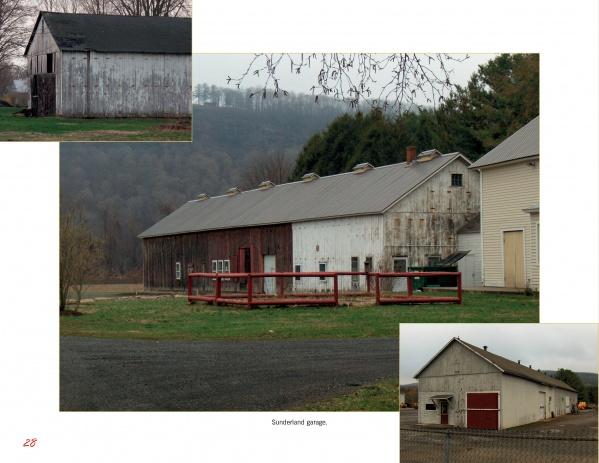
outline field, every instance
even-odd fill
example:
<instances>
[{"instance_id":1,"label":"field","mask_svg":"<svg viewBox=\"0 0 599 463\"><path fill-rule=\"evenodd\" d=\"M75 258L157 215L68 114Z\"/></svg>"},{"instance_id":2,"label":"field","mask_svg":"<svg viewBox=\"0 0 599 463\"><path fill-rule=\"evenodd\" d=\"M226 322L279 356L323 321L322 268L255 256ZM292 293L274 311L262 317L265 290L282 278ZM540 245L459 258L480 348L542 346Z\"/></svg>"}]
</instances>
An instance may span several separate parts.
<instances>
[{"instance_id":1,"label":"field","mask_svg":"<svg viewBox=\"0 0 599 463\"><path fill-rule=\"evenodd\" d=\"M440 323L501 322L539 322L538 298L519 294L464 293L463 305L427 305L323 307L269 308L247 310L242 308L217 307L199 303L189 305L184 297L137 297L103 300L82 304L80 308L81 316L61 316L61 335L160 340L239 340L262 339L315 339L387 337L398 336L398 323L436 322Z\"/></svg>"},{"instance_id":2,"label":"field","mask_svg":"<svg viewBox=\"0 0 599 463\"><path fill-rule=\"evenodd\" d=\"M14 114L22 108L12 108L0 107L0 141L191 141L191 118L177 119L155 118L98 118L88 119L53 117L32 118Z\"/></svg>"}]
</instances>

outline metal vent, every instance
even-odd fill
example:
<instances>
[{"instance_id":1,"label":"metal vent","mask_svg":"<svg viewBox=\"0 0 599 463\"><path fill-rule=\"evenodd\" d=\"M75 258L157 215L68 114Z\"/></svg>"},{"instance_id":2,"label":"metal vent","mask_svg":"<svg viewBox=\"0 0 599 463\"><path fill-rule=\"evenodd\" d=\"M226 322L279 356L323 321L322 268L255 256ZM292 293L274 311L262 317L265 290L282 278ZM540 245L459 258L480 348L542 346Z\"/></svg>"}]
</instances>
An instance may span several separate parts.
<instances>
[{"instance_id":1,"label":"metal vent","mask_svg":"<svg viewBox=\"0 0 599 463\"><path fill-rule=\"evenodd\" d=\"M203 201L206 200L210 198L209 195L205 194L206 193L201 193L195 198L199 201Z\"/></svg>"},{"instance_id":2,"label":"metal vent","mask_svg":"<svg viewBox=\"0 0 599 463\"><path fill-rule=\"evenodd\" d=\"M305 182L310 182L319 179L320 177L319 175L313 172L305 174L302 178L302 181Z\"/></svg>"},{"instance_id":3,"label":"metal vent","mask_svg":"<svg viewBox=\"0 0 599 463\"><path fill-rule=\"evenodd\" d=\"M417 157L417 161L420 162L424 162L433 159L442 155L442 153L435 149L431 149L421 152Z\"/></svg>"},{"instance_id":4,"label":"metal vent","mask_svg":"<svg viewBox=\"0 0 599 463\"><path fill-rule=\"evenodd\" d=\"M258 185L258 188L261 190L266 190L274 187L275 185L272 181L268 180L265 180Z\"/></svg>"},{"instance_id":5,"label":"metal vent","mask_svg":"<svg viewBox=\"0 0 599 463\"><path fill-rule=\"evenodd\" d=\"M360 163L354 166L352 170L355 174L359 174L375 168L374 167L373 165L367 162L363 162L365 163Z\"/></svg>"},{"instance_id":6,"label":"metal vent","mask_svg":"<svg viewBox=\"0 0 599 463\"><path fill-rule=\"evenodd\" d=\"M231 187L233 188L228 189L226 193L229 196L233 196L238 194L242 192L241 191L240 188L236 187Z\"/></svg>"}]
</instances>

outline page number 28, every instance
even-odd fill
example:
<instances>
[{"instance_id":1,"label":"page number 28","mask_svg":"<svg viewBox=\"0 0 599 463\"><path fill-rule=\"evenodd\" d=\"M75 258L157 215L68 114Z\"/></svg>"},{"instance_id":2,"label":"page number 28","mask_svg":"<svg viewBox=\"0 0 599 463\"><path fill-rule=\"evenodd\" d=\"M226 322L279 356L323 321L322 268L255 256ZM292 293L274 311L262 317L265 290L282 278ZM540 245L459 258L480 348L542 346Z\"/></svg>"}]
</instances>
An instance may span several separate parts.
<instances>
[{"instance_id":1,"label":"page number 28","mask_svg":"<svg viewBox=\"0 0 599 463\"><path fill-rule=\"evenodd\" d=\"M32 438L30 439L26 439L23 445L23 447L33 447L35 446L37 442L37 438Z\"/></svg>"}]
</instances>

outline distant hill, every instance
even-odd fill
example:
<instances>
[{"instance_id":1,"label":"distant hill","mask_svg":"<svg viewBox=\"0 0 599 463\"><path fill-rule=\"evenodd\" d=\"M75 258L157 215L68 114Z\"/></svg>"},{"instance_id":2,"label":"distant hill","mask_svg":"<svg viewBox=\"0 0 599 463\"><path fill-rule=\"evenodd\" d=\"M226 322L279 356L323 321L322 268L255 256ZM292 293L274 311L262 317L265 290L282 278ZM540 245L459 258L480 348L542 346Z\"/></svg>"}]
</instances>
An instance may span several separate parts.
<instances>
[{"instance_id":1,"label":"distant hill","mask_svg":"<svg viewBox=\"0 0 599 463\"><path fill-rule=\"evenodd\" d=\"M240 174L254 156L266 152L280 152L295 157L301 148L313 134L324 129L330 121L341 113L342 106L307 104L305 100L296 98L296 106L291 102L254 109L245 107L193 106L193 143L61 143L60 172L61 210L77 205L83 209L93 231L104 241L106 257L106 269L109 274L126 274L140 268L142 262L141 249L137 235L185 202L203 192L212 195L222 194L228 188L236 184Z\"/></svg>"},{"instance_id":2,"label":"distant hill","mask_svg":"<svg viewBox=\"0 0 599 463\"><path fill-rule=\"evenodd\" d=\"M574 372L581 380L586 386L598 386L598 374L590 372ZM554 377L558 372L554 370L543 370L544 373Z\"/></svg>"}]
</instances>

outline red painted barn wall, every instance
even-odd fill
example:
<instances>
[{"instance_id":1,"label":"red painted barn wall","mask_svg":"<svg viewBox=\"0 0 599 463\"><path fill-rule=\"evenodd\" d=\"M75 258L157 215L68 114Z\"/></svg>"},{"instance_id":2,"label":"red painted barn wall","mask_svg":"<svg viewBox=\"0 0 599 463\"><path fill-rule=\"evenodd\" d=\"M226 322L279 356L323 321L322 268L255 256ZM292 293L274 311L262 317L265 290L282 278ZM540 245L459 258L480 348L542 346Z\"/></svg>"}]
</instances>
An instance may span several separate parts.
<instances>
[{"instance_id":1,"label":"red painted barn wall","mask_svg":"<svg viewBox=\"0 0 599 463\"><path fill-rule=\"evenodd\" d=\"M144 288L149 289L171 288L185 289L187 270L192 265L195 272L211 272L211 260L231 260L231 272L244 271L239 266L239 248L250 248L251 258L251 270L255 272L263 271L263 255L276 255L276 271L292 271L292 231L291 224L277 225L202 232L143 239L144 275ZM181 280L176 280L175 267L177 262L181 262L182 276Z\"/></svg>"}]
</instances>

